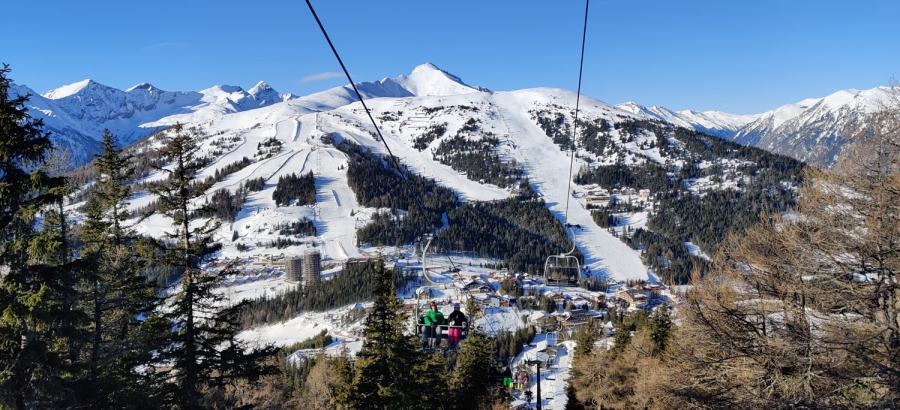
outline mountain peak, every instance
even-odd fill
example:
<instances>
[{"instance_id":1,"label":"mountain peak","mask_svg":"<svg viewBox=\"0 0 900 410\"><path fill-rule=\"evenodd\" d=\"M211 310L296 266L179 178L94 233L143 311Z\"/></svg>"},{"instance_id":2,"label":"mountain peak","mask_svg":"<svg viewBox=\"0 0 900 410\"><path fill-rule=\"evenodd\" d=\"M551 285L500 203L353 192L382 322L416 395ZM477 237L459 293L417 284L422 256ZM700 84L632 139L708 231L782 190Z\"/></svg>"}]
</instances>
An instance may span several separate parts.
<instances>
[{"instance_id":1,"label":"mountain peak","mask_svg":"<svg viewBox=\"0 0 900 410\"><path fill-rule=\"evenodd\" d=\"M127 92L132 92L138 90L156 91L160 91L159 89L155 87L151 84L146 82L142 82L140 83L135 85L124 91Z\"/></svg>"},{"instance_id":2,"label":"mountain peak","mask_svg":"<svg viewBox=\"0 0 900 410\"><path fill-rule=\"evenodd\" d=\"M417 72L421 72L436 71L445 72L439 68L435 65L429 62L427 62L419 65L413 69L412 73L414 74Z\"/></svg>"},{"instance_id":3,"label":"mountain peak","mask_svg":"<svg viewBox=\"0 0 900 410\"><path fill-rule=\"evenodd\" d=\"M254 96L262 92L265 92L274 91L273 88L263 81L260 81L248 91L249 94Z\"/></svg>"},{"instance_id":4,"label":"mountain peak","mask_svg":"<svg viewBox=\"0 0 900 410\"><path fill-rule=\"evenodd\" d=\"M414 68L409 78L423 77L432 78L435 76L442 76L454 82L467 87L470 87L462 81L462 79L441 69L435 65L429 62L427 62Z\"/></svg>"},{"instance_id":5,"label":"mountain peak","mask_svg":"<svg viewBox=\"0 0 900 410\"><path fill-rule=\"evenodd\" d=\"M43 97L50 99L59 99L64 98L77 93L91 84L95 84L97 83L90 79L86 79L81 81L67 85L54 89L42 94Z\"/></svg>"}]
</instances>

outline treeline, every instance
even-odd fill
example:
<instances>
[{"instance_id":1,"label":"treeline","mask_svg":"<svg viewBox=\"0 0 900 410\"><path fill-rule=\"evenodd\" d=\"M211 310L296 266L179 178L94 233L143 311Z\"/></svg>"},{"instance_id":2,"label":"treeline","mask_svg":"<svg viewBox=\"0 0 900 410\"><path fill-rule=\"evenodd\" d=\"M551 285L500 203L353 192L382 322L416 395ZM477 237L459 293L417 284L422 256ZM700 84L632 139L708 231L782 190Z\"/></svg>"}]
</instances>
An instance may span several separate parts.
<instances>
[{"instance_id":1,"label":"treeline","mask_svg":"<svg viewBox=\"0 0 900 410\"><path fill-rule=\"evenodd\" d=\"M804 165L798 161L751 147L746 147L692 130L675 127L674 132L666 125L655 121L627 120L614 125L623 137L634 138L646 132L656 135L655 144L666 159L663 164L647 161L636 164L626 164L621 161L611 165L585 167L574 177L578 184L597 184L607 189L618 188L649 189L653 195L654 209L648 220L647 227L655 233L640 229L622 239L632 246L644 249L646 262L665 281L687 283L695 266L705 273L707 266L706 261L688 254L684 242L692 242L709 254L714 254L720 241L730 233L741 231L759 222L760 215L783 212L794 204L796 187L800 184ZM698 196L687 189L686 183L696 178L708 177L715 182L722 182L723 175L737 182L738 189L709 190ZM607 209L592 211L596 223L602 227L615 226L616 218L613 211ZM604 133L603 127L587 125L584 130L599 139ZM720 162L728 159L735 164L727 170ZM701 168L699 161L714 161L715 165ZM683 160L682 166L676 167L676 160Z\"/></svg>"},{"instance_id":2,"label":"treeline","mask_svg":"<svg viewBox=\"0 0 900 410\"><path fill-rule=\"evenodd\" d=\"M582 185L597 184L605 188L616 187L628 187L636 189L648 189L654 193L668 191L677 187L677 181L669 176L669 171L661 165L649 161L634 165L627 165L623 163L618 163L611 165L594 166L580 170L575 177L575 182Z\"/></svg>"},{"instance_id":3,"label":"treeline","mask_svg":"<svg viewBox=\"0 0 900 410\"><path fill-rule=\"evenodd\" d=\"M296 201L295 205L299 206L308 205L314 205L316 202L315 181L312 170L309 173L298 176L294 173L279 177L276 188L273 193L273 200L275 200L277 206L290 206L293 201Z\"/></svg>"},{"instance_id":4,"label":"treeline","mask_svg":"<svg viewBox=\"0 0 900 410\"><path fill-rule=\"evenodd\" d=\"M372 300L373 296L373 289L372 285L376 272L376 264L372 262L345 265L344 269L334 275L330 280L317 282L306 288L290 290L273 297L256 299L249 302L242 309L239 316L241 325L243 329L282 322L293 318L302 311L324 311L347 305L353 302L360 302ZM404 276L398 271L393 271L393 283L396 288L406 289L407 285L413 286L416 276Z\"/></svg>"},{"instance_id":5,"label":"treeline","mask_svg":"<svg viewBox=\"0 0 900 410\"><path fill-rule=\"evenodd\" d=\"M675 283L688 283L695 268L704 273L708 270L708 263L705 259L690 254L685 241L667 236L660 233L642 228L638 228L629 236L623 238L626 244L636 249L640 249L643 262L663 280Z\"/></svg>"},{"instance_id":6,"label":"treeline","mask_svg":"<svg viewBox=\"0 0 900 410\"><path fill-rule=\"evenodd\" d=\"M443 226L442 216L446 214L449 226L438 233L447 251L473 251L480 255L502 259L501 266L515 270L536 273L542 271L545 257L570 250L572 245L563 227L541 201L532 201L533 191L526 179L520 183L524 193L520 198L493 202L479 202L459 206L458 198L451 191L409 172L407 184L398 173L387 167L382 159L357 145L345 141L337 146L351 158L348 170L348 182L362 205L374 207L390 207L388 211L374 214L370 223L356 232L360 244L398 245L418 241L422 234ZM425 214L412 202L416 198L422 199Z\"/></svg>"}]
</instances>

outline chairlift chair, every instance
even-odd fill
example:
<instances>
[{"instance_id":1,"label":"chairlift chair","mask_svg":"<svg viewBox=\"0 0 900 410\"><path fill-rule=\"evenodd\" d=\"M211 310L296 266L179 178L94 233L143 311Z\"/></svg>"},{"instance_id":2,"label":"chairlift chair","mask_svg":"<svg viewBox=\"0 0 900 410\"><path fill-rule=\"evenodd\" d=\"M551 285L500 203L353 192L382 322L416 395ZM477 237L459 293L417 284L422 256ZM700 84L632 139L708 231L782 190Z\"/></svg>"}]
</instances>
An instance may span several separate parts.
<instances>
[{"instance_id":1,"label":"chairlift chair","mask_svg":"<svg viewBox=\"0 0 900 410\"><path fill-rule=\"evenodd\" d=\"M578 287L581 276L581 265L579 260L574 254L576 247L574 241L574 230L573 233L573 247L569 252L550 256L545 260L544 277L545 282L548 286L569 287Z\"/></svg>"},{"instance_id":2,"label":"chairlift chair","mask_svg":"<svg viewBox=\"0 0 900 410\"><path fill-rule=\"evenodd\" d=\"M424 314L429 309L429 304L423 304L420 297L421 293L417 291L414 311L413 322L413 326L416 337L420 337L424 331L425 324L423 320ZM426 252L435 236L429 234L425 236L428 240L425 246L422 250L421 261L423 283L423 293L427 289L446 289L446 284L441 284L431 280L426 269ZM468 319L467 326L461 327L462 331L460 337L460 342L464 341L468 336L471 324L474 319L471 312L467 312ZM439 330L446 338L449 333L450 325L439 325ZM466 312L471 309L465 309Z\"/></svg>"}]
</instances>

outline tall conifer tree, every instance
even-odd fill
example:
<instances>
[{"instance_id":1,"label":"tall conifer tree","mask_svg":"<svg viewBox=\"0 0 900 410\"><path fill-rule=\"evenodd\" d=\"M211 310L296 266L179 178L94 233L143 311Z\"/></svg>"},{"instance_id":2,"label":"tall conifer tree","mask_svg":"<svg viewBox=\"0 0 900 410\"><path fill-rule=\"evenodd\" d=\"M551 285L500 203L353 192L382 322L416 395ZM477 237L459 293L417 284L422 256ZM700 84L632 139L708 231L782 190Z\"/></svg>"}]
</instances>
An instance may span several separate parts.
<instances>
[{"instance_id":1,"label":"tall conifer tree","mask_svg":"<svg viewBox=\"0 0 900 410\"><path fill-rule=\"evenodd\" d=\"M490 382L490 372L493 365L490 342L483 333L473 331L461 345L458 355L453 384L454 401L457 408L490 408L491 397Z\"/></svg>"},{"instance_id":2,"label":"tall conifer tree","mask_svg":"<svg viewBox=\"0 0 900 410\"><path fill-rule=\"evenodd\" d=\"M128 182L134 173L131 155L125 155L119 146L117 137L104 130L103 137L103 152L95 157L95 166L98 173L93 190L84 208L84 222L81 228L82 257L91 267L82 286L83 299L82 305L88 316L88 331L90 335L85 344L87 369L80 391L83 395L82 401L98 408L153 407L151 400L155 392L152 373L134 371L138 366L154 360L153 351L161 350L165 342L155 335L164 334L169 325L153 313L159 302L152 284L147 282L144 273L148 263L135 251L140 240L128 224L127 200L131 193Z\"/></svg>"},{"instance_id":3,"label":"tall conifer tree","mask_svg":"<svg viewBox=\"0 0 900 410\"><path fill-rule=\"evenodd\" d=\"M355 374L350 391L349 404L351 408L364 409L389 409L418 408L423 405L421 398L422 383L428 383L413 371L422 364L422 358L416 349L419 342L413 337L403 333L407 317L403 310L402 301L397 298L392 281L392 272L385 268L383 259L379 259L376 265L377 272L374 283L375 302L365 323L366 339L358 355L355 370Z\"/></svg>"},{"instance_id":4,"label":"tall conifer tree","mask_svg":"<svg viewBox=\"0 0 900 410\"><path fill-rule=\"evenodd\" d=\"M208 401L204 400L204 394L212 395L231 381L237 379L248 379L253 383L260 375L275 371L262 363L276 352L273 348L250 349L235 338L239 328L237 314L243 304L228 306L222 294L215 292L214 288L226 271L215 274L201 271L201 265L220 250L222 244L216 243L213 235L222 223L214 219L199 220L194 215L201 213L206 192L215 181L201 182L195 176L204 166L198 157L200 149L195 136L177 123L173 130L175 134L160 152L169 167L156 167L168 177L157 187L149 190L158 196L160 212L172 220L173 231L164 233L168 240L163 245L164 259L160 262L183 269L180 289L174 293L166 317L176 323L171 343L163 355L172 362L174 387L168 396L172 407L193 409L207 407Z\"/></svg>"},{"instance_id":5,"label":"tall conifer tree","mask_svg":"<svg viewBox=\"0 0 900 410\"><path fill-rule=\"evenodd\" d=\"M58 202L65 188L65 178L50 176L42 166L52 146L41 120L32 120L25 106L28 96L10 97L9 65L4 65L0 72L0 275L3 279L0 283L0 400L5 407L22 409L53 406L66 396L61 368L69 358L69 342L62 340L73 322L72 312L63 308L62 296L69 292L70 280L55 261L37 259L37 241L40 237L34 228L36 218L41 210Z\"/></svg>"}]
</instances>

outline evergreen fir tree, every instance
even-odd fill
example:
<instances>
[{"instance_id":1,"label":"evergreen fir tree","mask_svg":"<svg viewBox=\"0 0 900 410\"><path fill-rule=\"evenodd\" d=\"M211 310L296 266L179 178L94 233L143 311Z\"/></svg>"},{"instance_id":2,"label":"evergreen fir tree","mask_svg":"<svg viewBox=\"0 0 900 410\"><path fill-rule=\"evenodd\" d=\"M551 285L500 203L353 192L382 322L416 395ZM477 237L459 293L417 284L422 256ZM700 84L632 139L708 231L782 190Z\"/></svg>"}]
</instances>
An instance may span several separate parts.
<instances>
[{"instance_id":1,"label":"evergreen fir tree","mask_svg":"<svg viewBox=\"0 0 900 410\"><path fill-rule=\"evenodd\" d=\"M449 360L440 352L435 352L425 357L419 368L415 369L413 376L418 378L418 381L422 384L421 397L418 401L412 408L427 409L451 409L454 405L454 399L449 388L452 373Z\"/></svg>"},{"instance_id":2,"label":"evergreen fir tree","mask_svg":"<svg viewBox=\"0 0 900 410\"><path fill-rule=\"evenodd\" d=\"M658 307L652 316L649 324L650 336L654 343L654 354L658 355L667 350L671 336L673 324L670 319L667 306L665 303Z\"/></svg>"},{"instance_id":3,"label":"evergreen fir tree","mask_svg":"<svg viewBox=\"0 0 900 410\"><path fill-rule=\"evenodd\" d=\"M222 223L215 219L198 220L193 216L204 207L195 205L215 181L196 182L196 173L204 166L198 159L199 147L192 133L186 132L180 124L176 124L173 137L161 151L162 159L172 164L170 168L156 167L168 176L159 186L149 191L158 196L159 211L172 220L174 230L165 234L168 241L161 244L164 258L159 262L183 269L180 291L173 297L165 317L176 323L171 343L163 352L163 357L171 361L173 369L171 376L174 383L168 395L169 404L178 408L204 408L208 404L202 399L205 393L213 394L234 379L247 379L252 382L260 376L275 370L264 366L265 359L275 354L275 348L249 349L234 338L239 329L237 316L244 303L223 307L224 296L213 291L214 287L221 280L220 276L228 273L225 269L219 275L202 272L200 266L223 246L215 241L213 235Z\"/></svg>"},{"instance_id":4,"label":"evergreen fir tree","mask_svg":"<svg viewBox=\"0 0 900 410\"><path fill-rule=\"evenodd\" d=\"M490 342L483 333L473 331L460 345L456 366L453 385L454 402L457 408L490 408L491 401L490 374L493 363Z\"/></svg>"},{"instance_id":5,"label":"evergreen fir tree","mask_svg":"<svg viewBox=\"0 0 900 410\"><path fill-rule=\"evenodd\" d=\"M349 407L356 409L392 409L417 408L421 405L422 385L428 380L420 380L420 375L413 373L421 365L422 359L416 349L419 342L414 337L403 333L407 318L402 309L402 301L397 298L392 280L392 273L385 268L383 259L379 259L376 265L376 276L374 282L375 301L365 325L366 339L357 357L354 379L351 385L348 399Z\"/></svg>"},{"instance_id":6,"label":"evergreen fir tree","mask_svg":"<svg viewBox=\"0 0 900 410\"><path fill-rule=\"evenodd\" d=\"M0 265L3 271L0 286L0 400L5 407L20 409L55 406L67 393L62 387L64 374L61 367L71 364L71 333L77 318L69 308L72 280L69 267L63 267L49 257L49 253L58 252L65 238L48 233L41 237L35 230L34 221L40 210L58 203L65 191L65 178L52 176L43 168L51 143L41 120L32 120L25 106L28 96L9 97L10 81L5 75L10 71L7 64L0 71ZM39 241L55 247L48 251L39 247ZM42 261L33 256L42 256Z\"/></svg>"},{"instance_id":7,"label":"evergreen fir tree","mask_svg":"<svg viewBox=\"0 0 900 410\"><path fill-rule=\"evenodd\" d=\"M153 313L159 302L153 287L145 278L146 260L136 251L140 240L126 222L129 217L127 197L132 193L127 183L134 173L131 156L124 155L115 136L104 130L103 137L103 152L95 157L95 166L98 173L93 190L86 201L80 239L83 244L81 255L91 268L81 287L83 295L82 305L88 316L88 330L91 334L86 342L87 359L87 373L78 391L83 395L81 401L97 408L153 408L156 404L151 401L159 382L153 379L153 373L135 371L136 367L154 360L151 352L161 350L165 343L164 338L157 337L170 327L167 322Z\"/></svg>"}]
</instances>

